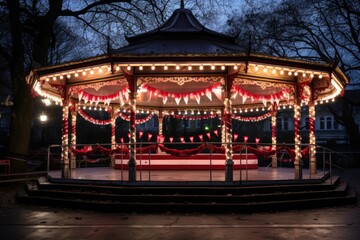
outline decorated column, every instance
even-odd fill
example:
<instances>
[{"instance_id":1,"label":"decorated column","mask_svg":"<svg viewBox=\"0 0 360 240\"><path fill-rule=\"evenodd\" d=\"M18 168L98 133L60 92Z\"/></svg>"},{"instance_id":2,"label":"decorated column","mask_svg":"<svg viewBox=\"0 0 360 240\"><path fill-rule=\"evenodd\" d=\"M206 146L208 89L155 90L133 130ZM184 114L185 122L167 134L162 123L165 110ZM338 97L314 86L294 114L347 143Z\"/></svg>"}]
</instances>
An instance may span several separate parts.
<instances>
[{"instance_id":1,"label":"decorated column","mask_svg":"<svg viewBox=\"0 0 360 240\"><path fill-rule=\"evenodd\" d=\"M116 127L116 121L115 110L113 107L110 112L111 114L111 149L115 149L116 147L116 141L115 137ZM111 157L111 166L114 167L115 165L115 154L112 154Z\"/></svg>"},{"instance_id":2,"label":"decorated column","mask_svg":"<svg viewBox=\"0 0 360 240\"><path fill-rule=\"evenodd\" d=\"M136 80L134 76L135 75L130 75L126 73L124 73L128 82L130 92L129 95L130 118L130 123L129 127L130 135L129 143L130 155L129 162L128 160L129 181L136 181L136 107L137 89Z\"/></svg>"},{"instance_id":3,"label":"decorated column","mask_svg":"<svg viewBox=\"0 0 360 240\"><path fill-rule=\"evenodd\" d=\"M309 104L309 142L310 146L309 153L310 170L311 174L316 174L316 148L315 143L316 143L314 127L315 123L315 107L313 102Z\"/></svg>"},{"instance_id":4,"label":"decorated column","mask_svg":"<svg viewBox=\"0 0 360 240\"><path fill-rule=\"evenodd\" d=\"M68 147L69 141L69 135L68 137L69 131L69 115L68 102L64 100L62 110L62 148L61 156L62 170L62 178L70 178L69 163L69 145Z\"/></svg>"},{"instance_id":5,"label":"decorated column","mask_svg":"<svg viewBox=\"0 0 360 240\"><path fill-rule=\"evenodd\" d=\"M77 148L76 147L76 125L77 115L76 106L74 105L71 109L71 147ZM76 169L76 157L74 153L70 152L70 159L71 169Z\"/></svg>"},{"instance_id":6,"label":"decorated column","mask_svg":"<svg viewBox=\"0 0 360 240\"><path fill-rule=\"evenodd\" d=\"M271 136L272 146L272 150L276 150L277 145L276 132L276 118L277 110L277 106L275 103L272 105L271 116ZM272 166L273 168L277 168L277 156L276 151L274 155L272 155Z\"/></svg>"},{"instance_id":7,"label":"decorated column","mask_svg":"<svg viewBox=\"0 0 360 240\"><path fill-rule=\"evenodd\" d=\"M300 105L296 104L294 106L294 124L295 140L294 138L295 144L295 157L294 161L295 173L295 179L302 179L302 167L301 150L300 146L301 142L300 131L300 126L301 110Z\"/></svg>"},{"instance_id":8,"label":"decorated column","mask_svg":"<svg viewBox=\"0 0 360 240\"><path fill-rule=\"evenodd\" d=\"M225 180L228 181L233 181L233 167L234 163L232 159L233 158L232 145L232 126L231 111L232 107L231 100L231 91L233 79L232 75L231 77L226 78L225 88L224 107L223 119L225 128L225 144L226 142L225 149L226 165Z\"/></svg>"}]
</instances>

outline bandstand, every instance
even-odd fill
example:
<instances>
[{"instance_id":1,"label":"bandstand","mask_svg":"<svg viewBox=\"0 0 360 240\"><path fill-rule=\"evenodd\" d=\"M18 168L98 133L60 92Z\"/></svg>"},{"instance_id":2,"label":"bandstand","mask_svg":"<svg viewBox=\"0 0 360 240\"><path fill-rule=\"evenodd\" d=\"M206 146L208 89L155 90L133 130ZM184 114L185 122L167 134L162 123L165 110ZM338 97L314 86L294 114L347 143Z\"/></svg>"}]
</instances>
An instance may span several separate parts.
<instances>
[{"instance_id":1,"label":"bandstand","mask_svg":"<svg viewBox=\"0 0 360 240\"><path fill-rule=\"evenodd\" d=\"M190 11L183 6L175 11L165 23L155 30L127 38L128 45L116 50L109 50L108 54L77 61L32 70L27 79L28 83L39 96L45 97L62 106L63 112L62 162L64 163L63 177L70 177L69 169L74 166L74 155L89 150L85 148L76 148L76 120L79 116L98 125L111 125L111 149L102 148L112 155L114 169L118 166L116 155L125 151L119 144L126 144L126 158L129 181L136 181L137 151L152 151L162 158L164 169L171 168L169 162L176 158L187 157L199 154L207 149L221 155L218 160L222 162L226 181L233 181L233 169L239 167L241 160L234 156L234 152L244 149L244 144L233 144L239 134L232 131L232 120L256 121L271 117L272 139L266 154L272 156L272 166L277 168L276 149L276 114L279 108L292 108L294 113L294 127L295 135L293 152L296 179L300 178L300 158L305 154L300 147L300 106L308 105L309 129L309 146L306 153L309 157L310 172L316 173L316 155L314 126L315 116L315 105L333 100L342 93L349 80L336 65L329 63L311 62L251 53L244 53L242 48L235 43L235 38L210 30L201 24ZM163 122L168 118L179 118L191 120L211 118L219 118L221 123L220 129L192 136L175 138L164 132ZM149 120L157 114L159 129L157 136L137 130L136 125ZM129 137L116 138L116 117L129 121ZM88 109L100 111L108 111L110 116L109 120L97 120L87 113ZM184 150L174 149L170 142L187 142L196 143L193 148ZM160 143L140 148L136 140L144 136L148 141ZM217 145L208 145L214 135L219 136L221 142ZM200 167L189 164L188 169L197 169ZM206 158L207 153L198 158ZM250 147L247 151L254 152ZM256 168L256 162L251 166ZM252 112L255 116L249 117ZM254 136L248 137L255 140Z\"/></svg>"}]
</instances>

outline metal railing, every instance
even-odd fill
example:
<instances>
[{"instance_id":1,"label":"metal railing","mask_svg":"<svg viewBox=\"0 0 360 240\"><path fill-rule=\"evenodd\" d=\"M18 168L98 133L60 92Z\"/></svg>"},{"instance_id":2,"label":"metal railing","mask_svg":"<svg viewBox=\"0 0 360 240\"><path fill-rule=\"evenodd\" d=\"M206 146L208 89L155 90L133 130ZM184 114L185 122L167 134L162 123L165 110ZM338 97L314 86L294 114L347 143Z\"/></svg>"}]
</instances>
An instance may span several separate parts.
<instances>
[{"instance_id":1,"label":"metal railing","mask_svg":"<svg viewBox=\"0 0 360 240\"><path fill-rule=\"evenodd\" d=\"M52 145L48 147L47 162L47 173L53 170L61 171L61 178L66 172L70 173L68 177L72 177L72 171L78 168L89 168L95 166L117 168L116 177L117 180L128 181L127 174L128 168L127 164L130 156L121 151L109 156L105 165L95 161L92 162L87 159L79 157L74 157L71 153L71 149L76 147L80 149L86 146L91 146L96 147L100 146L109 149L119 148L122 149L129 149L131 144L129 143L116 144L116 146L109 144L94 144L58 145ZM331 182L334 168L347 178L348 156L324 147L316 145L316 158L317 174L315 175L310 171L308 158L302 158L300 162L301 172L305 169L308 173L305 178L315 178L324 177L328 174ZM212 146L217 146L217 150L229 143L214 142L196 143L176 143L165 143L161 145L172 149L179 149L183 148L193 149L205 143L206 148L201 152L208 154L209 160L202 166L207 176L205 181L213 181L219 178L219 174L225 176L225 168L226 159L221 159L223 162L223 166L220 171L218 165L219 160L218 156L225 153L218 153ZM233 152L233 159L235 162L233 169L232 176L234 176L234 181L245 181L254 180L249 178L251 164L249 164L250 149L259 149L258 146L271 146L271 144L264 144L258 145L254 143L238 143L232 143L232 146L242 145L241 151ZM144 143L136 143L137 149L142 149L151 145L156 145L156 151L140 152L136 154L136 171L140 181L152 181L156 172L154 168L156 165L153 157L155 154L159 155L159 143L155 142L148 142ZM282 158L277 154L277 159L280 163L278 168L293 167L293 161L282 163ZM67 155L69 159L68 164L61 159L61 147L69 148ZM257 158L261 167L261 162L266 164L262 166L267 170L271 164L271 156L265 160L264 158L260 161L261 157ZM291 149L294 149L294 144L278 144L277 147L282 147L287 146ZM185 156L181 158L173 157L179 161L192 159L191 157ZM339 165L334 159L342 158L343 164ZM309 144L301 144L300 147L303 148L310 146ZM189 166L190 170L192 165L190 162ZM102 156L99 153L98 157Z\"/></svg>"}]
</instances>

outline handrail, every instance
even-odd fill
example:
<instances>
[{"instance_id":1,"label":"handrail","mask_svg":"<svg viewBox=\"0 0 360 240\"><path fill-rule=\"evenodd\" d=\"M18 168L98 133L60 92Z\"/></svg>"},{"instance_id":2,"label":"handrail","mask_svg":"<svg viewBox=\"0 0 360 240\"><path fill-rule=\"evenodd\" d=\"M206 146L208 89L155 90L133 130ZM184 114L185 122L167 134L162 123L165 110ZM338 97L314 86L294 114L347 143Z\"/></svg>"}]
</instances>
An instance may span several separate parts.
<instances>
[{"instance_id":1,"label":"handrail","mask_svg":"<svg viewBox=\"0 0 360 240\"><path fill-rule=\"evenodd\" d=\"M322 160L323 164L323 171L325 176L326 168L326 164L328 164L330 177L332 176L332 168L334 167L343 171L345 171L347 179L347 160L345 168L338 165L332 162L332 155L335 155L345 158L345 159L349 157L348 155L341 153L320 145L301 143L299 147L310 146L315 146L319 155L322 149L323 153ZM76 144L65 144L67 145L55 144L48 146L47 161L47 175L49 174L50 168L51 149L56 148L67 147L70 154L70 152L72 147L95 146L109 146L112 148L113 145L120 146L129 146L135 144L140 147L144 145L159 145L159 142L141 142L137 143L120 143L116 144L106 143L98 143ZM235 142L231 145L243 145L242 150L238 153L248 152L244 146L274 146L270 143L266 143L258 144L250 142L246 143L240 142ZM231 143L221 142L187 142L184 144L191 145L195 145L204 144L208 146L212 144L225 145ZM210 180L212 180L212 173L213 169L212 162L212 154L214 154L212 150L209 151L210 155ZM290 143L279 143L275 146L293 146L296 144ZM179 145L183 143L178 142L166 142L161 144L170 145ZM248 164L246 164L246 180L248 180ZM149 181L151 178L151 170L149 166L149 177ZM140 153L140 162L142 159L142 154L146 154L141 152ZM61 164L63 168L64 166L63 159L61 159ZM241 179L241 170L242 166L240 164L240 181ZM121 161L123 164L123 154L121 154ZM329 160L325 160L327 156L329 156ZM271 165L271 161L267 167L267 168ZM122 176L123 167L121 170L121 174ZM140 178L142 181L142 173L141 174ZM148 164L151 165L150 160L149 160ZM321 160L320 156L317 160ZM148 154L151 155L150 151ZM123 179L123 175L121 178ZM142 171L142 165L141 168Z\"/></svg>"}]
</instances>

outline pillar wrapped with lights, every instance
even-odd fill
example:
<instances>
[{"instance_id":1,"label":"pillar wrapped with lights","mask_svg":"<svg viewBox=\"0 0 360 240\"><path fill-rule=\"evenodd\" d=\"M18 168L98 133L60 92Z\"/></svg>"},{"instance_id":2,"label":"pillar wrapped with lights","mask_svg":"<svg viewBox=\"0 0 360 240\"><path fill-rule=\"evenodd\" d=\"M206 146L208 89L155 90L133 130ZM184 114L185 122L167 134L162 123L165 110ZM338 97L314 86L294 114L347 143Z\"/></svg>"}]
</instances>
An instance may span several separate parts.
<instances>
[{"instance_id":1,"label":"pillar wrapped with lights","mask_svg":"<svg viewBox=\"0 0 360 240\"><path fill-rule=\"evenodd\" d=\"M301 150L300 146L301 142L300 131L300 126L301 110L300 105L296 104L294 106L294 128L295 136L294 140L295 144L295 157L294 161L295 173L295 179L302 179L302 171L301 154Z\"/></svg>"},{"instance_id":2,"label":"pillar wrapped with lights","mask_svg":"<svg viewBox=\"0 0 360 240\"><path fill-rule=\"evenodd\" d=\"M115 136L116 128L116 117L114 109L112 109L111 114L111 149L116 149L116 140ZM111 157L111 166L114 167L115 165L115 154L112 154Z\"/></svg>"},{"instance_id":3,"label":"pillar wrapped with lights","mask_svg":"<svg viewBox=\"0 0 360 240\"><path fill-rule=\"evenodd\" d=\"M134 76L132 75L125 74L126 78L128 82L130 92L129 95L130 118L129 135L130 135L129 140L130 157L128 162L129 180L130 181L136 181L136 109L137 87L137 82Z\"/></svg>"},{"instance_id":4,"label":"pillar wrapped with lights","mask_svg":"<svg viewBox=\"0 0 360 240\"><path fill-rule=\"evenodd\" d=\"M74 147L76 146L76 128L77 112L75 107L74 105L71 111L71 146ZM75 169L76 167L76 158L72 151L70 154L71 169Z\"/></svg>"},{"instance_id":5,"label":"pillar wrapped with lights","mask_svg":"<svg viewBox=\"0 0 360 240\"><path fill-rule=\"evenodd\" d=\"M68 124L69 118L69 111L67 102L63 102L62 113L62 150L61 154L62 168L62 177L65 178L70 178L69 163L69 155L68 157L69 149L68 145L69 143L69 136L68 138L69 130L69 122Z\"/></svg>"},{"instance_id":6,"label":"pillar wrapped with lights","mask_svg":"<svg viewBox=\"0 0 360 240\"><path fill-rule=\"evenodd\" d=\"M234 163L232 159L233 158L232 145L232 126L231 111L232 107L231 98L231 93L230 91L232 87L233 77L229 77L226 82L225 88L224 109L223 118L225 129L226 130L222 132L225 132L224 137L225 135L225 149L226 165L225 180L228 181L233 181L233 167Z\"/></svg>"},{"instance_id":7,"label":"pillar wrapped with lights","mask_svg":"<svg viewBox=\"0 0 360 240\"><path fill-rule=\"evenodd\" d=\"M314 127L315 123L315 107L313 103L310 103L309 106L309 137L310 151L309 158L310 166L310 170L311 174L316 174L316 148L315 143L316 143Z\"/></svg>"},{"instance_id":8,"label":"pillar wrapped with lights","mask_svg":"<svg viewBox=\"0 0 360 240\"><path fill-rule=\"evenodd\" d=\"M276 123L277 105L275 104L273 104L271 112L271 133L272 150L275 150L276 148L277 143L276 134ZM272 154L272 167L275 168L277 167L277 159L276 152L273 156Z\"/></svg>"}]
</instances>

